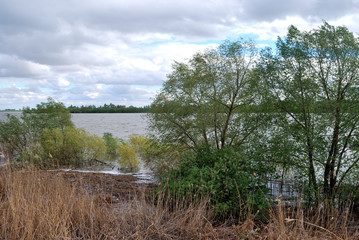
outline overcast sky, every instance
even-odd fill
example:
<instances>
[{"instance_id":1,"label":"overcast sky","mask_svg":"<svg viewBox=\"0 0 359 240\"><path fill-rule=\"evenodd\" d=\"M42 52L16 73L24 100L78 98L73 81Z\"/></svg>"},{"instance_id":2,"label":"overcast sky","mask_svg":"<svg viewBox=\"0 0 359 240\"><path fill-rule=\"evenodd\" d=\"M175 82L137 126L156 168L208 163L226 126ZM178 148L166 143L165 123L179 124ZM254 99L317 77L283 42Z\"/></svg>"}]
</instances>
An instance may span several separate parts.
<instances>
[{"instance_id":1,"label":"overcast sky","mask_svg":"<svg viewBox=\"0 0 359 240\"><path fill-rule=\"evenodd\" d=\"M334 25L346 25L352 32L359 33L359 0L353 0L202 0L166 0L85 0L0 0L0 109L11 108L33 107L50 96L69 105L102 105L106 103L141 106L150 104L156 93L161 87L171 69L172 61L183 61L196 52L220 44L224 39L250 38L256 41L259 47L272 44L278 36L284 36L288 27L292 23L301 30L309 30L321 24L323 19Z\"/></svg>"}]
</instances>

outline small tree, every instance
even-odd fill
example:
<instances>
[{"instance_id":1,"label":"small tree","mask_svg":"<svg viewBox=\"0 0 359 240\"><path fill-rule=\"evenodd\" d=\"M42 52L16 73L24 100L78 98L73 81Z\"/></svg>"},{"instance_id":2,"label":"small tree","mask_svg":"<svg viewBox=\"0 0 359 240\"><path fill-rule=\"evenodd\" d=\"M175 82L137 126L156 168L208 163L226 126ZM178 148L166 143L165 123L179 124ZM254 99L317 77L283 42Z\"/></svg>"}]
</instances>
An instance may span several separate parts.
<instances>
[{"instance_id":1,"label":"small tree","mask_svg":"<svg viewBox=\"0 0 359 240\"><path fill-rule=\"evenodd\" d=\"M28 107L23 109L22 116L23 121L25 122L34 136L41 133L42 130L46 128L51 129L55 128L59 128L63 130L67 127L72 127L74 126L71 120L71 115L69 111L62 102L56 102L53 98L48 98L48 102L42 102L35 107L31 109Z\"/></svg>"},{"instance_id":2,"label":"small tree","mask_svg":"<svg viewBox=\"0 0 359 240\"><path fill-rule=\"evenodd\" d=\"M6 159L9 161L21 152L27 150L29 146L28 147L29 137L30 139L29 131L26 125L19 119L15 116L11 115L7 115L7 121L0 121L0 148Z\"/></svg>"},{"instance_id":3,"label":"small tree","mask_svg":"<svg viewBox=\"0 0 359 240\"><path fill-rule=\"evenodd\" d=\"M0 121L0 144L2 151L9 160L32 161L38 159L41 154L40 141L44 134L44 131L53 130L52 136L54 140L64 134L66 129L73 127L70 114L63 103L57 102L49 97L48 102L44 102L37 105L37 107L32 109L28 108L24 108L20 119L12 115L8 115L7 120L3 121ZM60 133L55 134L56 130ZM57 144L55 140L53 144Z\"/></svg>"}]
</instances>

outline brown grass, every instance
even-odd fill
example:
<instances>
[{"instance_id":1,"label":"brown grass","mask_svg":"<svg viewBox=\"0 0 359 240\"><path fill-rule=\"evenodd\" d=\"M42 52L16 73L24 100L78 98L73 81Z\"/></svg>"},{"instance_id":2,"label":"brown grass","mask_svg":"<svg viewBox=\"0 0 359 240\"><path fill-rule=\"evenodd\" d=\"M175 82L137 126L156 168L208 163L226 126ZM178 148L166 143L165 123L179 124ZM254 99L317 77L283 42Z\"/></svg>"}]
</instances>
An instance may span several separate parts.
<instances>
[{"instance_id":1,"label":"brown grass","mask_svg":"<svg viewBox=\"0 0 359 240\"><path fill-rule=\"evenodd\" d=\"M3 171L0 175L0 239L7 239L359 239L357 228L352 228L348 221L349 213L341 215L333 210L332 216L334 220L324 226L320 213L315 214L305 213L302 208L294 210L286 208L279 202L277 209L271 211L270 216L265 225L251 218L239 224L214 224L213 214L207 207L206 201L196 204L183 201L173 201L161 194L154 200L149 200L139 193L135 196L119 202L108 201L101 194L101 185L97 191L89 191L84 187L84 183L71 182L60 174L49 174L45 172L33 171Z\"/></svg>"},{"instance_id":2,"label":"brown grass","mask_svg":"<svg viewBox=\"0 0 359 240\"><path fill-rule=\"evenodd\" d=\"M289 207L285 207L284 203L280 200L278 200L277 208L271 210L270 212L269 223L265 224L261 233L260 239L309 239L333 239L340 240L359 239L359 228L355 220L349 221L350 212L348 207L345 211L340 212L334 208L327 208L319 207L316 209L303 209L300 205L295 209Z\"/></svg>"},{"instance_id":3,"label":"brown grass","mask_svg":"<svg viewBox=\"0 0 359 240\"><path fill-rule=\"evenodd\" d=\"M118 203L110 203L97 194L86 191L82 186L70 183L63 176L34 171L3 172L0 177L0 239L7 239L224 239L235 239L236 235L232 228L217 227L216 229L212 226L210 213L206 208L206 203L196 204L172 204L172 208L166 207L164 199L157 199L156 202L145 200L143 196L138 196L131 200Z\"/></svg>"}]
</instances>

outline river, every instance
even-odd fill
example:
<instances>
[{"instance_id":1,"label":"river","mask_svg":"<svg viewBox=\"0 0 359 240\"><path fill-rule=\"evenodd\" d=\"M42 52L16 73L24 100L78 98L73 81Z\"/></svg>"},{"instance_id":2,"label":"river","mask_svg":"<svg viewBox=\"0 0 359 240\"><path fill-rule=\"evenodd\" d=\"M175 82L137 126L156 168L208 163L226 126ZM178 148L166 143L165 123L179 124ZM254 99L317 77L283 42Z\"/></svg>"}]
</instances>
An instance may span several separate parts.
<instances>
[{"instance_id":1,"label":"river","mask_svg":"<svg viewBox=\"0 0 359 240\"><path fill-rule=\"evenodd\" d=\"M87 114L71 114L73 122L77 128L82 128L92 134L96 134L102 137L104 132L108 132L113 134L113 136L126 140L132 134L145 135L147 130L146 131L147 125L145 117L146 114L136 113L91 113ZM0 113L0 120L6 120L6 113ZM19 116L22 114L20 113L11 113L12 115Z\"/></svg>"}]
</instances>

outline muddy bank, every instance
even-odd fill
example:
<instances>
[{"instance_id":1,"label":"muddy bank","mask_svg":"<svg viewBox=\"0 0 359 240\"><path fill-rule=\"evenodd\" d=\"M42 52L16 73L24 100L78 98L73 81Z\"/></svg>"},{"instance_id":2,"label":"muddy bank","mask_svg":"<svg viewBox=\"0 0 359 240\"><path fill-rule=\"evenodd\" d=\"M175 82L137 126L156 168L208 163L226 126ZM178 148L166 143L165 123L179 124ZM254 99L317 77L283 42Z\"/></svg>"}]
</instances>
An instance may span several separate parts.
<instances>
[{"instance_id":1,"label":"muddy bank","mask_svg":"<svg viewBox=\"0 0 359 240\"><path fill-rule=\"evenodd\" d=\"M54 171L40 171L44 176L49 177L61 177L74 186L84 189L88 192L97 196L103 200L114 203L125 200L130 200L136 197L140 197L146 194L150 194L155 186L155 184L141 181L142 179L132 175L117 175L101 173L70 171L56 170Z\"/></svg>"}]
</instances>

